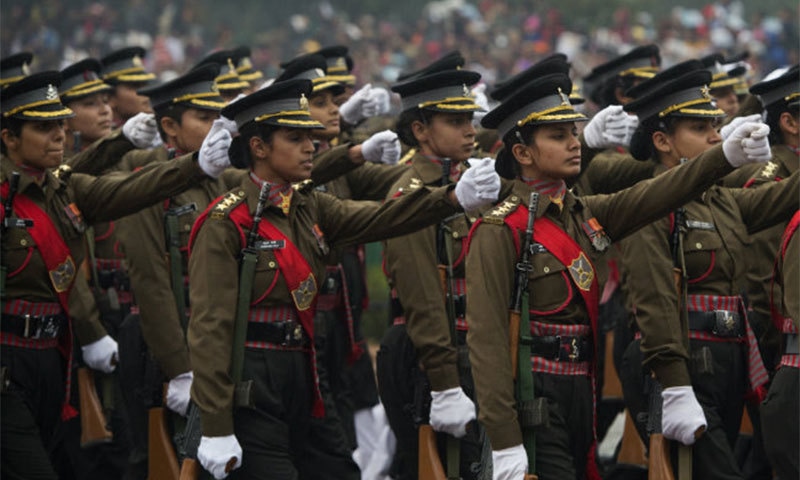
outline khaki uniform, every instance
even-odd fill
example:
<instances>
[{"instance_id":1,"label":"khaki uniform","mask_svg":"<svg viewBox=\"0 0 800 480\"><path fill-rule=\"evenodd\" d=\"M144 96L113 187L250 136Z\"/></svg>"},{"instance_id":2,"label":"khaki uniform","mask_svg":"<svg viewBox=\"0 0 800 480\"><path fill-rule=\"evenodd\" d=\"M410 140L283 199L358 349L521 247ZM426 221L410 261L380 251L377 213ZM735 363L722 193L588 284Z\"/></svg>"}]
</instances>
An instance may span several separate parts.
<instances>
[{"instance_id":1,"label":"khaki uniform","mask_svg":"<svg viewBox=\"0 0 800 480\"><path fill-rule=\"evenodd\" d=\"M746 361L747 348L745 343L693 337L687 350L686 332L681 328L679 300L672 274L673 259L670 252L671 218L666 217L644 228L623 242L623 259L631 287L629 294L642 335L641 348L644 369L652 369L664 388L687 385L693 385L698 400L706 412L708 431L695 445L694 450L699 461L694 462L695 474L702 478L714 478L724 472L730 475L741 475L731 452L737 435L744 401L748 365ZM708 298L707 303L717 310L734 310L744 314L738 306L728 307L715 304L720 297L737 298L742 289L746 263L741 261L749 247L749 232L757 232L788 218L797 206L798 185L796 178L764 190L732 189L714 186L697 199L685 205L688 228L683 240L691 316L695 310L692 298ZM713 359L713 367L705 367L699 359ZM659 174L666 169L660 165L655 172ZM636 352L630 352L635 364Z\"/></svg>"},{"instance_id":2,"label":"khaki uniform","mask_svg":"<svg viewBox=\"0 0 800 480\"><path fill-rule=\"evenodd\" d=\"M500 206L484 215L484 222L474 230L467 258L467 291L470 298L467 313L470 358L479 406L479 419L485 427L494 451L522 444L522 434L516 411L509 350L508 313L518 256L512 231L503 224L503 219L521 204L526 204L531 188L517 180L512 195ZM595 217L611 241L619 240L678 206L686 199L699 194L717 178L731 170L719 147L715 147L689 163L655 180L646 180L616 194L580 197L567 193L562 212L546 198L540 199L537 216L547 216L577 242L592 262L603 261L605 252L596 250L581 224ZM592 388L590 378L584 375L554 375L538 373L534 375L535 394L547 398L550 425L537 436L537 472L544 478L580 478L586 465L586 456L592 442ZM568 326L590 324L587 309L566 267L547 251L532 256L533 269L529 275L530 310L550 313L530 319L541 323Z\"/></svg>"},{"instance_id":3,"label":"khaki uniform","mask_svg":"<svg viewBox=\"0 0 800 480\"><path fill-rule=\"evenodd\" d=\"M309 354L301 349L281 349L280 345L264 349L246 348L243 379L254 379L255 409L233 409L233 387L229 373L233 327L238 291L239 256L242 246L238 229L227 216L231 209L246 201L250 215L255 211L259 188L249 178L225 197L199 229L193 245L189 264L192 312L188 335L190 362L194 371L192 397L200 410L204 436L220 436L236 433L245 453L241 475L250 471L261 475L266 464L277 477L296 475L296 468L314 468L313 464L295 466L289 455L299 455L307 448L313 386ZM294 192L288 217L272 205L265 207L263 218L285 233L309 263L316 279L323 278L329 248L379 240L390 235L403 234L460 211L446 199L446 189L431 191L425 188L418 188L396 201L383 203L343 201L316 191L299 190ZM272 251L259 251L252 291L252 309L292 308L292 297ZM263 441L249 433L264 427L273 428L268 448L254 444ZM315 225L323 234L317 238L314 233Z\"/></svg>"}]
</instances>

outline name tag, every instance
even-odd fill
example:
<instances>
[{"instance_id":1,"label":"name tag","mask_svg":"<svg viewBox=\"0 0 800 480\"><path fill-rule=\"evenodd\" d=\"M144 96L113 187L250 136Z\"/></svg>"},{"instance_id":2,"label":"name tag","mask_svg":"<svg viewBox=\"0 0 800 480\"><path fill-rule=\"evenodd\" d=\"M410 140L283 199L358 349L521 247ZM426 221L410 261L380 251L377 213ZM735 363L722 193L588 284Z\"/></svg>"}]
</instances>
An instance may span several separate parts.
<instances>
[{"instance_id":1,"label":"name tag","mask_svg":"<svg viewBox=\"0 0 800 480\"><path fill-rule=\"evenodd\" d=\"M256 249L261 250L276 250L285 248L285 240L263 240L256 243Z\"/></svg>"},{"instance_id":2,"label":"name tag","mask_svg":"<svg viewBox=\"0 0 800 480\"><path fill-rule=\"evenodd\" d=\"M689 229L705 230L710 231L714 231L715 227L713 223L694 220L687 220L686 224Z\"/></svg>"}]
</instances>

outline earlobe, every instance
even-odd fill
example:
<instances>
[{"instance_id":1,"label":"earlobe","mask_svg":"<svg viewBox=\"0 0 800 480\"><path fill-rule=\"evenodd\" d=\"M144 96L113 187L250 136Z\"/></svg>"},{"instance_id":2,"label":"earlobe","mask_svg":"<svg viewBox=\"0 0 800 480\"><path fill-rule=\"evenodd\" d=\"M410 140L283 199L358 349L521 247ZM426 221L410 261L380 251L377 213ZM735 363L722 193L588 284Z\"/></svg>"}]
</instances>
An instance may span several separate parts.
<instances>
[{"instance_id":1,"label":"earlobe","mask_svg":"<svg viewBox=\"0 0 800 480\"><path fill-rule=\"evenodd\" d=\"M427 130L426 126L421 122L417 120L412 122L411 126L413 135L420 144L427 140Z\"/></svg>"},{"instance_id":2,"label":"earlobe","mask_svg":"<svg viewBox=\"0 0 800 480\"><path fill-rule=\"evenodd\" d=\"M788 112L783 112L780 117L779 121L781 129L785 131L788 134L796 137L800 132L800 124L797 117Z\"/></svg>"},{"instance_id":3,"label":"earlobe","mask_svg":"<svg viewBox=\"0 0 800 480\"><path fill-rule=\"evenodd\" d=\"M172 118L166 116L161 118L160 124L165 134L169 137L176 137L178 133L178 126L176 121Z\"/></svg>"},{"instance_id":4,"label":"earlobe","mask_svg":"<svg viewBox=\"0 0 800 480\"><path fill-rule=\"evenodd\" d=\"M517 161L522 165L532 165L534 162L533 154L530 147L520 143L515 143L512 148L512 153Z\"/></svg>"},{"instance_id":5,"label":"earlobe","mask_svg":"<svg viewBox=\"0 0 800 480\"><path fill-rule=\"evenodd\" d=\"M0 138L5 145L7 149L12 150L16 149L18 142L18 136L14 135L9 129L4 129L0 131Z\"/></svg>"}]
</instances>

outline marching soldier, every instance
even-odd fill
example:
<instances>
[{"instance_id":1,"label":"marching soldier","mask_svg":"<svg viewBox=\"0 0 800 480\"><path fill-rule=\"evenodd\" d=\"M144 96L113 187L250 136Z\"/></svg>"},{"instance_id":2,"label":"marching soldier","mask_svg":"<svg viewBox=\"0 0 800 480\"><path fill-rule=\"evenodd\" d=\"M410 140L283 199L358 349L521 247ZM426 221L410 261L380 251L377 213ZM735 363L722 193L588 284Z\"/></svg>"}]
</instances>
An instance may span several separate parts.
<instances>
[{"instance_id":1,"label":"marching soldier","mask_svg":"<svg viewBox=\"0 0 800 480\"><path fill-rule=\"evenodd\" d=\"M735 89L743 80L744 76L747 72L745 67L739 66L727 69L723 66L724 58L721 54L712 54L700 59L703 64L712 74L712 80L708 85L710 94L714 99L717 105L725 114L726 118L731 118L735 116L739 109L739 98Z\"/></svg>"},{"instance_id":2,"label":"marching soldier","mask_svg":"<svg viewBox=\"0 0 800 480\"><path fill-rule=\"evenodd\" d=\"M260 70L256 70L253 66L251 58L251 51L249 47L245 46L241 46L234 49L231 54L232 60L236 68L236 73L242 81L248 82L249 87L244 89L243 93L250 94L259 88L263 78L263 74Z\"/></svg>"},{"instance_id":3,"label":"marching soldier","mask_svg":"<svg viewBox=\"0 0 800 480\"><path fill-rule=\"evenodd\" d=\"M464 478L475 478L485 466L480 463L482 443L481 432L474 420L476 415L465 345L466 327L464 316L466 303L463 262L464 243L475 213L452 216L440 224L385 242L385 268L392 290L393 324L385 334L377 358L379 392L397 442L393 472L400 479L417 478L420 445L418 431L421 423L429 423L434 430L460 439L460 450L448 448L447 455L460 455L460 475ZM401 96L403 110L397 121L398 134L403 142L416 150L410 161L411 168L392 186L385 198L396 198L415 188L450 184L470 169L465 164L473 153L476 131L472 124L473 112L480 110L469 90L480 78L479 73L446 67L447 60L436 62L391 88Z\"/></svg>"},{"instance_id":4,"label":"marching soldier","mask_svg":"<svg viewBox=\"0 0 800 480\"><path fill-rule=\"evenodd\" d=\"M109 101L114 117L114 127L119 128L129 119L140 112L151 113L152 109L148 98L139 94L138 90L145 87L157 78L154 74L147 71L144 66L143 61L146 55L146 50L140 47L135 46L121 49L110 53L101 59L102 67L102 78L105 83L112 86Z\"/></svg>"},{"instance_id":5,"label":"marching soldier","mask_svg":"<svg viewBox=\"0 0 800 480\"><path fill-rule=\"evenodd\" d=\"M60 72L42 72L25 78L0 91L0 121L3 215L2 255L3 269L2 365L3 369L2 414L2 476L12 478L57 478L47 452L58 451L52 433L60 422L78 414L70 403L70 368L73 356L73 337L81 344L83 359L91 368L112 372L118 347L100 324L96 308L84 277L77 269L86 256L83 233L88 223L129 214L189 185L203 174L192 159L115 178L98 178L71 172L66 166L54 171L62 162L65 139L63 121L73 113L61 103L57 89L61 82Z\"/></svg>"},{"instance_id":6,"label":"marching soldier","mask_svg":"<svg viewBox=\"0 0 800 480\"><path fill-rule=\"evenodd\" d=\"M310 418L325 415L316 372L313 321L319 278L323 278L329 248L406 233L459 211L452 203L453 190L419 188L383 205L345 201L309 189L292 190L291 183L309 179L314 149L310 130L325 127L308 116L307 98L312 92L312 81L303 79L277 82L226 107L221 114L235 120L240 134L230 146L234 165L251 171L239 186L213 203L195 224L190 241L190 294L192 310L188 339L194 377L191 394L202 419L203 434L197 454L198 461L218 479L231 474L239 478L358 478L358 470L336 471L319 461L310 462L306 453L315 447L308 439ZM497 189L477 189L493 176L487 169L475 169L456 194L462 204L473 208L497 195ZM199 155L210 159L228 156L228 141L206 141ZM239 260L244 246L257 256L253 277L239 277ZM249 395L232 381L239 378L252 385ZM233 345L233 331L243 332L242 344ZM246 311L237 311L236 303L250 306Z\"/></svg>"},{"instance_id":7,"label":"marching soldier","mask_svg":"<svg viewBox=\"0 0 800 480\"><path fill-rule=\"evenodd\" d=\"M221 50L210 54L197 63L192 69L196 69L209 64L217 65L220 69L218 77L214 80L220 95L226 102L230 102L250 88L250 84L239 77L234 61L237 53L232 50Z\"/></svg>"},{"instance_id":8,"label":"marching soldier","mask_svg":"<svg viewBox=\"0 0 800 480\"><path fill-rule=\"evenodd\" d=\"M745 398L757 404L763 397L764 385L768 380L755 335L749 325L740 291L748 235L788 219L797 207L798 176L784 182L756 190L730 189L714 186L623 242L623 261L629 276L629 294L642 340L633 343L626 353L629 363L640 362L663 387L662 429L664 437L693 447L692 469L698 478L743 478L732 451L739 431ZM744 148L769 158L768 127L760 123L744 122L730 133L723 143L715 124L724 115L708 93L709 73L697 62L684 62L639 85L630 93L637 99L624 107L641 118L630 149L635 157L657 160L656 179L686 160L712 150L721 143L729 159L732 143L744 144ZM754 130L746 141L742 129L750 124ZM678 289L673 268L679 272ZM628 379L630 385L641 379Z\"/></svg>"},{"instance_id":9,"label":"marching soldier","mask_svg":"<svg viewBox=\"0 0 800 480\"><path fill-rule=\"evenodd\" d=\"M575 197L566 187L565 180L579 174L581 153L575 122L586 119L568 102L572 84L565 74L551 74L529 83L484 117L483 126L498 129L504 141L504 152L498 159L498 168L515 173L513 191L499 206L484 214L482 222L472 229L467 260L467 294L468 344L480 415L492 445L494 479L521 478L524 473L537 473L541 480L599 478L594 458L593 417L593 369L600 281L592 264L602 258L610 243L634 232L639 226L660 216L703 191L719 176L749 159L738 141L732 143L727 162L720 147L654 181L643 182L613 195ZM517 356L511 356L509 310L510 299L521 299L511 307L521 315ZM512 371L512 358L517 358L518 371ZM519 395L515 398L515 376Z\"/></svg>"}]
</instances>

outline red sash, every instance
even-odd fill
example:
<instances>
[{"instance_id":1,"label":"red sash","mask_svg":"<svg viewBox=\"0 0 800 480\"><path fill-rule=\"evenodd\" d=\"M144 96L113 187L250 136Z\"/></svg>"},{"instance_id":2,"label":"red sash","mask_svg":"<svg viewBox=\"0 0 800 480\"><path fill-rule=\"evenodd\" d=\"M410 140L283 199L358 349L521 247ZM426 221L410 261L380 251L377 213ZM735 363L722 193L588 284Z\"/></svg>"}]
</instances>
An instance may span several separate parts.
<instances>
[{"instance_id":1,"label":"red sash","mask_svg":"<svg viewBox=\"0 0 800 480\"><path fill-rule=\"evenodd\" d=\"M578 243L552 221L545 217L536 218L534 232L534 241L541 244L565 266L583 298L590 320L596 346L597 340L597 327L599 312L599 286L593 265ZM527 228L528 210L526 206L521 205L514 212L505 217L504 221L515 232L520 231L524 232ZM514 235L516 243L519 236ZM518 253L521 247L516 245Z\"/></svg>"},{"instance_id":2,"label":"red sash","mask_svg":"<svg viewBox=\"0 0 800 480\"><path fill-rule=\"evenodd\" d=\"M77 411L69 404L71 381L70 368L72 361L72 327L69 315L69 296L77 271L76 266L69 249L48 214L29 198L23 195L17 194L13 200L13 209L19 217L33 219L33 225L27 229L38 246L37 250L41 256L48 271L50 280L59 302L68 319L67 324L67 335L59 335L59 350L67 359L66 386L66 397L62 407L62 418L66 420L77 415ZM0 186L0 196L6 199L9 194L9 185L7 181ZM5 214L4 210L0 208L0 222L4 219Z\"/></svg>"},{"instance_id":3,"label":"red sash","mask_svg":"<svg viewBox=\"0 0 800 480\"><path fill-rule=\"evenodd\" d=\"M294 243L282 232L266 219L262 217L258 227L258 235L267 240L282 240L285 247L273 250L281 273L291 293L299 321L311 340L311 365L314 382L314 401L312 409L312 417L324 417L324 407L319 386L319 380L316 365L316 354L314 346L314 325L313 321L316 310L318 291L315 278L310 266ZM245 240L244 231L252 228L253 220L246 203L242 202L230 212L229 217L236 224L240 231L240 237L244 246ZM197 232L211 210L219 201L215 201L209 207L197 220L190 237L190 250Z\"/></svg>"}]
</instances>

